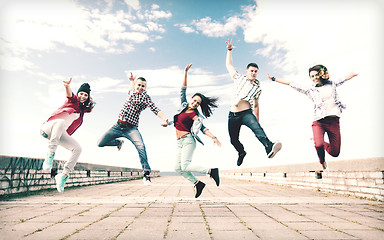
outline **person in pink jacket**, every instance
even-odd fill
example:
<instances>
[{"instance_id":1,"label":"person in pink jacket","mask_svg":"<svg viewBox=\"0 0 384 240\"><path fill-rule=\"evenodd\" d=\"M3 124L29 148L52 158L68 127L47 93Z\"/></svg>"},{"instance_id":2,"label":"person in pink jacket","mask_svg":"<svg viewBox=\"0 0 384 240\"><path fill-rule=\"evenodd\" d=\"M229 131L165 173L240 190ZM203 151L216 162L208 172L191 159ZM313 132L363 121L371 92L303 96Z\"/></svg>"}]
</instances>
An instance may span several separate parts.
<instances>
[{"instance_id":1,"label":"person in pink jacket","mask_svg":"<svg viewBox=\"0 0 384 240\"><path fill-rule=\"evenodd\" d=\"M82 149L78 142L70 136L82 125L84 113L91 112L94 106L94 102L90 96L90 85L87 83L83 83L78 90L76 96L71 90L70 85L72 78L67 81L63 81L67 98L64 104L54 112L51 115L46 122L44 122L40 129L41 135L49 140L48 147L49 150L43 164L43 170L51 170L53 161L57 147L59 145L71 151L71 156L64 165L63 171L55 176L57 190L62 193L64 190L65 183L69 177L69 173L73 170L81 153Z\"/></svg>"}]
</instances>

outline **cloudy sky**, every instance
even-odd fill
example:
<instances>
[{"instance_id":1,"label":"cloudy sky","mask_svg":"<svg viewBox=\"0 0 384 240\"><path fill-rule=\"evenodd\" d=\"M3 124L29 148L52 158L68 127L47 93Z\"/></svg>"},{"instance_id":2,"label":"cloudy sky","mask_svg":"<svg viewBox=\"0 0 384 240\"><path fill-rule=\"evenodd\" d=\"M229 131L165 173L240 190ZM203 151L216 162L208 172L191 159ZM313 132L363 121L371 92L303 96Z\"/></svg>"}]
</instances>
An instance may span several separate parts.
<instances>
[{"instance_id":1,"label":"cloudy sky","mask_svg":"<svg viewBox=\"0 0 384 240\"><path fill-rule=\"evenodd\" d=\"M48 142L38 134L40 126L65 100L65 92L62 81L73 77L72 88L75 92L82 82L88 82L91 86L91 94L97 103L93 112L86 115L82 127L72 136L84 147L79 161L100 164L140 168L137 152L128 140L119 152L114 148L97 148L97 141L116 121L121 107L127 95L129 73L146 78L148 82L148 92L158 107L171 119L178 105L178 94L185 66L189 63L194 63L189 75L189 96L196 92L220 98L220 106L204 124L222 141L222 148L214 147L210 139L202 135L205 146L198 145L194 158L195 163L219 167L223 169L236 168L237 153L228 141L227 120L232 82L225 68L226 44L228 38L234 39L233 59L235 68L243 74L248 62L257 62L260 68L258 78L261 82L263 92L260 98L260 122L270 139L283 141L283 149L273 160L267 159L264 149L248 128L243 128L240 137L248 153L242 168L318 161L311 138L312 104L308 98L286 86L268 81L267 72L273 75L297 81L309 82L308 68L320 63L328 67L332 78L342 77L352 71L359 72L358 76L338 89L341 99L348 106L341 118L342 147L339 158L327 157L331 165L332 161L376 157L383 157L383 82L381 71L383 63L383 2L379 0L351 1L316 0L312 1L293 0L289 1L279 0L191 0L78 0L0 0L0 51L1 141L0 154L44 158ZM152 169L172 171L176 147L174 127L162 128L160 120L148 108L141 115L139 128L143 136ZM67 150L59 147L56 158L66 160L69 155Z\"/></svg>"}]
</instances>

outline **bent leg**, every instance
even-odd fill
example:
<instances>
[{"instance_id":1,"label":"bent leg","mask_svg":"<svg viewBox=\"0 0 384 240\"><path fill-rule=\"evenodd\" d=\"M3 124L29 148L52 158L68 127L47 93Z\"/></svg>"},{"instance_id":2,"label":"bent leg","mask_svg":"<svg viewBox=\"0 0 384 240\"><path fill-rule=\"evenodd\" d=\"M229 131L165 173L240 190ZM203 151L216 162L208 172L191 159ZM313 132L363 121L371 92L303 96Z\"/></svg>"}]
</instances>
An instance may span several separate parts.
<instances>
[{"instance_id":1,"label":"bent leg","mask_svg":"<svg viewBox=\"0 0 384 240\"><path fill-rule=\"evenodd\" d=\"M242 123L252 130L258 140L263 144L266 149L271 143L267 137L263 129L260 124L255 115L250 112L251 113L248 113L243 116Z\"/></svg>"},{"instance_id":2,"label":"bent leg","mask_svg":"<svg viewBox=\"0 0 384 240\"><path fill-rule=\"evenodd\" d=\"M142 136L139 131L137 127L133 127L128 129L124 136L133 143L138 152L143 171L145 172L147 171L151 172L151 169L149 165L146 151L145 144L144 144Z\"/></svg>"},{"instance_id":3,"label":"bent leg","mask_svg":"<svg viewBox=\"0 0 384 240\"><path fill-rule=\"evenodd\" d=\"M63 173L64 174L68 175L69 173L73 171L75 166L82 151L82 149L79 143L65 132L60 139L60 145L72 152L71 153L69 160L64 164Z\"/></svg>"},{"instance_id":4,"label":"bent leg","mask_svg":"<svg viewBox=\"0 0 384 240\"><path fill-rule=\"evenodd\" d=\"M321 165L322 164L323 164L325 160L324 141L324 135L325 131L322 125L319 121L314 121L312 125L313 134L315 147Z\"/></svg>"},{"instance_id":5,"label":"bent leg","mask_svg":"<svg viewBox=\"0 0 384 240\"><path fill-rule=\"evenodd\" d=\"M177 161L176 170L179 174L191 182L194 183L198 181L194 175L189 171L187 169L190 164L191 163L193 154L196 147L196 143L192 136L190 135L186 137L178 140L178 157Z\"/></svg>"},{"instance_id":6,"label":"bent leg","mask_svg":"<svg viewBox=\"0 0 384 240\"><path fill-rule=\"evenodd\" d=\"M117 146L120 144L120 140L119 140L115 138L122 137L122 133L121 132L115 124L114 126L109 129L99 140L98 143L98 147L111 146Z\"/></svg>"},{"instance_id":7,"label":"bent leg","mask_svg":"<svg viewBox=\"0 0 384 240\"><path fill-rule=\"evenodd\" d=\"M340 131L339 118L332 118L328 125L327 126L327 130L326 131L330 142L329 143L324 143L325 149L331 156L335 157L339 156L340 152L341 144L341 136Z\"/></svg>"},{"instance_id":8,"label":"bent leg","mask_svg":"<svg viewBox=\"0 0 384 240\"><path fill-rule=\"evenodd\" d=\"M228 130L230 138L230 141L231 143L239 154L242 153L244 153L244 147L240 141L239 142L239 137L241 126L241 121L237 118L229 116L228 121Z\"/></svg>"}]
</instances>

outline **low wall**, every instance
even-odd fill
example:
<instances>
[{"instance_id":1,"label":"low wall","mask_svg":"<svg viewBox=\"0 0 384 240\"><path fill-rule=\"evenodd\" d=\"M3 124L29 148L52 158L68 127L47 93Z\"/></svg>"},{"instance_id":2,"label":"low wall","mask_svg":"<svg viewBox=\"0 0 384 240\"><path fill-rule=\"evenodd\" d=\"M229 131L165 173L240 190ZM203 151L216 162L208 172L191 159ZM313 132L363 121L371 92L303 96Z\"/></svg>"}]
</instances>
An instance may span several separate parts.
<instances>
[{"instance_id":1,"label":"low wall","mask_svg":"<svg viewBox=\"0 0 384 240\"><path fill-rule=\"evenodd\" d=\"M61 170L65 162L63 161L54 161L52 170L48 171L42 170L42 166L44 159L4 156L0 156L0 196L4 196L47 189L56 189L54 177L57 173L59 168ZM74 171L70 173L70 177L66 183L66 187L81 186L126 181L143 177L143 173L141 169L119 167L100 165L85 163L77 163ZM159 177L161 172L152 170L151 177Z\"/></svg>"},{"instance_id":2,"label":"low wall","mask_svg":"<svg viewBox=\"0 0 384 240\"><path fill-rule=\"evenodd\" d=\"M300 164L253 168L229 170L224 170L220 171L220 178L230 178L248 181L256 181L305 189L310 189L314 190L365 198L375 200L384 201L384 158L366 159L342 161L335 161L329 162L330 172L327 174L317 170L321 168L318 163Z\"/></svg>"}]
</instances>

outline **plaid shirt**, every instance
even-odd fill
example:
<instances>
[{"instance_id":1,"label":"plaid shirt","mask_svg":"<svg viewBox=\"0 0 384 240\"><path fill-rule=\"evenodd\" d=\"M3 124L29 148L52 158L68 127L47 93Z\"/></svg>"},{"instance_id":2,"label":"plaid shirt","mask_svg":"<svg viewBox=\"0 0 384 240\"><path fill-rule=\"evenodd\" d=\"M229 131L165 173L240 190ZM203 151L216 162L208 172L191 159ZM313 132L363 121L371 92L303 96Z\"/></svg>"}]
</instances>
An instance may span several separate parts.
<instances>
[{"instance_id":1,"label":"plaid shirt","mask_svg":"<svg viewBox=\"0 0 384 240\"><path fill-rule=\"evenodd\" d=\"M139 120L139 116L142 111L148 107L149 107L152 112L157 115L160 110L160 109L155 106L155 105L145 90L143 93L138 93L133 90L128 91L128 96L120 112L119 117L120 120L127 122L137 127L138 127Z\"/></svg>"},{"instance_id":2,"label":"plaid shirt","mask_svg":"<svg viewBox=\"0 0 384 240\"><path fill-rule=\"evenodd\" d=\"M305 86L297 82L291 82L290 85L292 88L306 95L313 101L314 105L314 113L313 117L314 121L316 121L321 119L327 116L324 102L325 102L320 92L317 87L313 84ZM332 94L334 103L339 107L340 110L340 114L346 107L346 105L341 103L339 99L339 97L335 88L343 84L346 80L342 80L332 81L328 81L328 82L332 87Z\"/></svg>"},{"instance_id":3,"label":"plaid shirt","mask_svg":"<svg viewBox=\"0 0 384 240\"><path fill-rule=\"evenodd\" d=\"M252 110L254 106L254 101L252 100L258 100L261 93L260 82L256 79L254 83L251 83L246 76L238 73L236 73L233 77L234 83L235 81L235 86L234 91L232 97L231 105L236 105L242 100L248 101L250 104Z\"/></svg>"}]
</instances>

